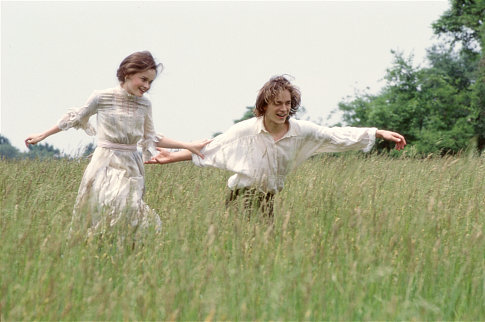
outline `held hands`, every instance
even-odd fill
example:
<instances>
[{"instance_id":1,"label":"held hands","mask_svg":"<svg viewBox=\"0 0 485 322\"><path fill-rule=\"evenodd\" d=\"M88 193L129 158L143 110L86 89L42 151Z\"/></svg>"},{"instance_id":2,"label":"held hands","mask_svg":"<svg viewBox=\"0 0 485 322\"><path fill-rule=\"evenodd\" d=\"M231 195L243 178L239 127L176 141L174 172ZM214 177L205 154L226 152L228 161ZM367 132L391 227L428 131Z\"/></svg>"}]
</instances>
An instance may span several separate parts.
<instances>
[{"instance_id":1,"label":"held hands","mask_svg":"<svg viewBox=\"0 0 485 322\"><path fill-rule=\"evenodd\" d=\"M166 149L157 147L156 149L159 151L159 154L158 154L150 159L150 160L145 162L145 164L165 164L169 163L174 162L172 156L170 156L174 153Z\"/></svg>"},{"instance_id":2,"label":"held hands","mask_svg":"<svg viewBox=\"0 0 485 322\"><path fill-rule=\"evenodd\" d=\"M145 164L164 164L182 161L187 161L192 159L192 152L202 158L204 158L203 154L199 151L213 140L204 140L202 141L194 142L186 144L186 149L174 152L170 152L169 150L163 148L157 147L159 154L153 157L148 161L145 162Z\"/></svg>"},{"instance_id":3,"label":"held hands","mask_svg":"<svg viewBox=\"0 0 485 322\"><path fill-rule=\"evenodd\" d=\"M201 154L201 149L203 148L212 141L211 139L207 139L205 140L188 143L186 145L186 149L202 158L203 159L204 157L202 153Z\"/></svg>"},{"instance_id":4,"label":"held hands","mask_svg":"<svg viewBox=\"0 0 485 322\"><path fill-rule=\"evenodd\" d=\"M406 142L405 138L400 134L395 132L383 130L377 130L376 132L376 136L377 138L381 138L385 140L396 142L396 144L395 148L398 150L402 150L407 143Z\"/></svg>"}]
</instances>

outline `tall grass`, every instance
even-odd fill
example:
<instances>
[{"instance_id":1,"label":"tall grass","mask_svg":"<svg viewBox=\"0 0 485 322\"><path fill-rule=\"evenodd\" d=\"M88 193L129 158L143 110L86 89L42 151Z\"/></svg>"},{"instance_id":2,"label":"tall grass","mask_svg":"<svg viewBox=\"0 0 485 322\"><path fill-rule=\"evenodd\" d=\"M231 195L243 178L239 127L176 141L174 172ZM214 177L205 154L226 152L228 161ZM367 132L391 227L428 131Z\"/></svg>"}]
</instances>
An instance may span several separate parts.
<instances>
[{"instance_id":1,"label":"tall grass","mask_svg":"<svg viewBox=\"0 0 485 322\"><path fill-rule=\"evenodd\" d=\"M145 231L133 248L130 240L117 238L118 231L114 229L111 236L86 241L82 238L67 241L73 206L86 161L0 161L0 320L485 320L485 162L484 158L396 159L374 156L343 155L311 159L291 174L283 191L276 198L274 224L253 215L249 221L242 214L224 209L228 173L215 169L202 169L187 163L147 167L147 185L146 202L160 214L163 222L163 232Z\"/></svg>"}]
</instances>

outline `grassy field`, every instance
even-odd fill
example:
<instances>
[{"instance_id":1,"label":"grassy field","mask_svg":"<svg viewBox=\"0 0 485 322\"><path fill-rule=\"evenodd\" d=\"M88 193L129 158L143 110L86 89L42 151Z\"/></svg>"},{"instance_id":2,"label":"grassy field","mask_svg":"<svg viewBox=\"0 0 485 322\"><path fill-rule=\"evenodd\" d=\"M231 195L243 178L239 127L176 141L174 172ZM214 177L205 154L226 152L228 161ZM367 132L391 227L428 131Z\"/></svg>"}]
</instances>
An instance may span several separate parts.
<instances>
[{"instance_id":1,"label":"grassy field","mask_svg":"<svg viewBox=\"0 0 485 322\"><path fill-rule=\"evenodd\" d=\"M0 161L0 320L485 320L485 158L393 159L377 156L363 157L352 154L339 157L326 157L309 160L288 178L285 189L276 197L274 225L254 216L249 222L242 214L225 212L224 202L228 173L215 169L202 169L187 163L147 167L147 203L159 213L164 225L160 235L148 230L132 250L130 240L118 238L118 233L86 242L81 238L67 239L72 210L82 174L88 161Z\"/></svg>"}]
</instances>

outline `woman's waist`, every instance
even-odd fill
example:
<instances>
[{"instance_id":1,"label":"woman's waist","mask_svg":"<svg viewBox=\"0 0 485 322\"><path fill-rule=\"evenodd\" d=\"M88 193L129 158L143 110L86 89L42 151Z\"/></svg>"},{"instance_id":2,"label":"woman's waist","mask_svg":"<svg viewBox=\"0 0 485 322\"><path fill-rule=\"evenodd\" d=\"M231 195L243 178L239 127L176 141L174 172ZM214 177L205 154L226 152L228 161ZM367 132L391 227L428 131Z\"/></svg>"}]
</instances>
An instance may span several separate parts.
<instances>
[{"instance_id":1,"label":"woman's waist","mask_svg":"<svg viewBox=\"0 0 485 322\"><path fill-rule=\"evenodd\" d=\"M97 144L98 147L100 147L113 150L130 151L137 151L137 143L128 144L126 143L113 142L112 140L99 138Z\"/></svg>"}]
</instances>

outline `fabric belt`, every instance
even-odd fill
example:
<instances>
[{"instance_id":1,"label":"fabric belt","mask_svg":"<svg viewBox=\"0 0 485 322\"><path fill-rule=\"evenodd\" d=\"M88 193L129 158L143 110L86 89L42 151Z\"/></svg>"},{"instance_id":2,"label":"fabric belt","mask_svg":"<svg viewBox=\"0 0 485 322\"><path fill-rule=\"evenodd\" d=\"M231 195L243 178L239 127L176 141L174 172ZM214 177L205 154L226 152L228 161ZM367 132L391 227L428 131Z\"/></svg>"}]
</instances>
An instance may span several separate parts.
<instances>
[{"instance_id":1,"label":"fabric belt","mask_svg":"<svg viewBox=\"0 0 485 322\"><path fill-rule=\"evenodd\" d=\"M105 148L114 150L131 151L137 151L137 145L135 144L125 144L115 143L105 140L98 140L97 146Z\"/></svg>"}]
</instances>

